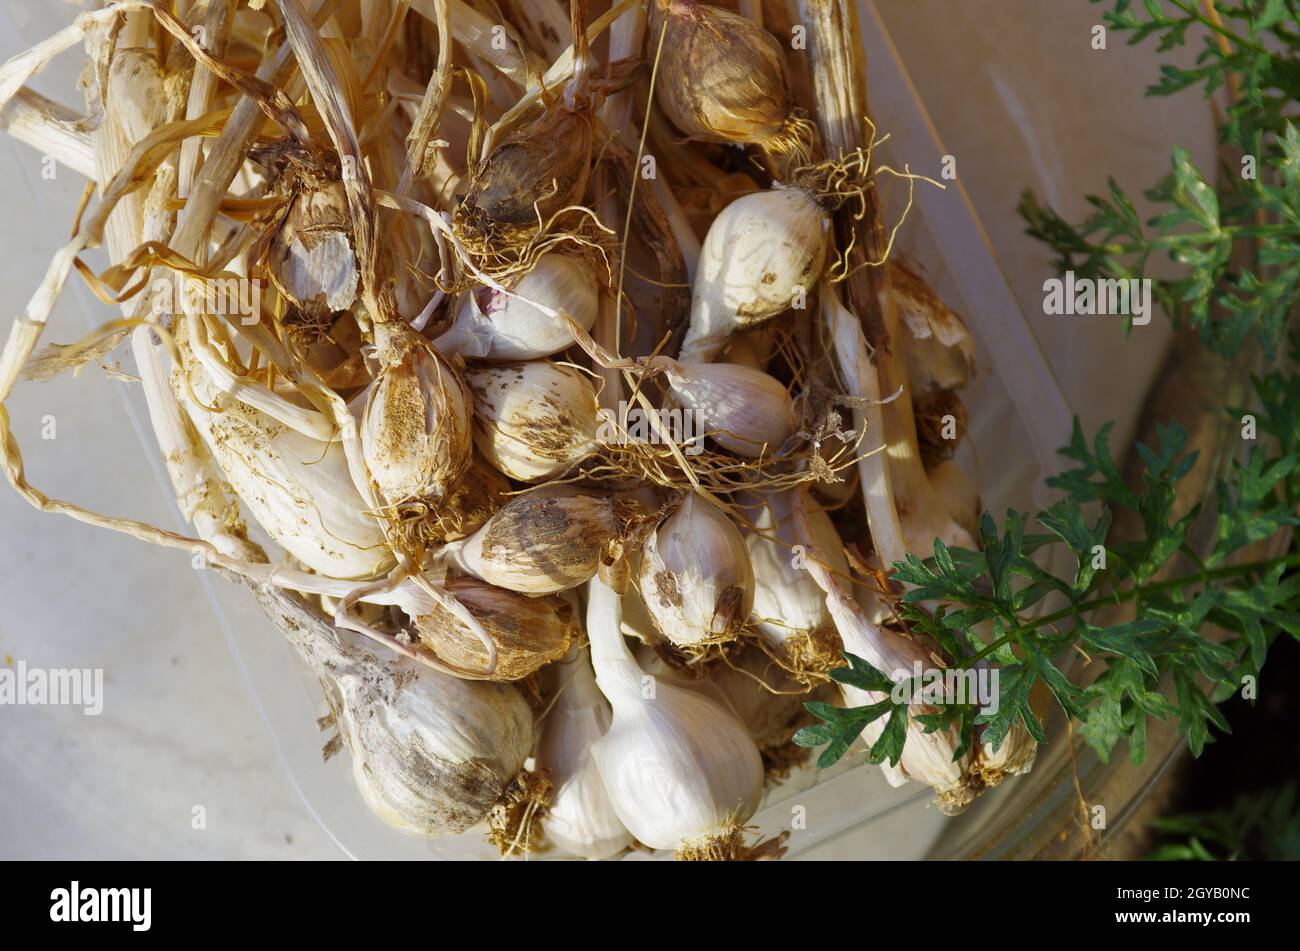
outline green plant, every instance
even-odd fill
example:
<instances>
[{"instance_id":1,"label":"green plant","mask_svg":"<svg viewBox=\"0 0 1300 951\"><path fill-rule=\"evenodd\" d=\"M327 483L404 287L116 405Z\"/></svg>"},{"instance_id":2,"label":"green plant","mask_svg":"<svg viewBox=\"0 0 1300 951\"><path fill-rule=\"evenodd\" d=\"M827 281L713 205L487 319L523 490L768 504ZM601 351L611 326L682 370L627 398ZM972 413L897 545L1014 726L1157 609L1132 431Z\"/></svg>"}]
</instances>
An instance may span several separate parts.
<instances>
[{"instance_id":1,"label":"green plant","mask_svg":"<svg viewBox=\"0 0 1300 951\"><path fill-rule=\"evenodd\" d=\"M1144 468L1139 486L1129 486L1110 452L1108 424L1089 442L1077 422L1070 444L1061 451L1075 467L1048 481L1064 498L1032 517L1010 511L1000 529L989 514L981 519L977 550L950 549L937 541L933 558L897 562L895 578L909 586L900 614L911 629L937 640L957 667L997 664L1000 694L996 711L980 714L972 704L947 704L920 719L924 729L957 728L966 748L976 738L997 747L1018 721L1041 743L1047 735L1029 704L1030 690L1041 680L1103 761L1126 739L1131 760L1142 762L1149 720L1176 717L1195 756L1211 741L1211 728L1229 729L1216 705L1259 671L1279 631L1300 638L1300 554L1294 549L1265 560L1242 560L1249 546L1295 527L1300 491L1300 381L1276 364L1253 382L1260 439L1217 487L1215 543L1208 555L1197 555L1186 538L1202 507L1175 516L1178 484L1198 462L1178 425L1159 427L1157 446L1137 446ZM1171 173L1144 194L1162 210L1144 222L1131 199L1112 178L1108 197L1090 197L1092 216L1073 225L1026 193L1020 206L1029 231L1055 251L1057 268L1091 278L1140 278L1158 255L1174 262L1180 276L1156 283L1156 296L1171 317L1197 328L1206 347L1230 357L1252 336L1275 358L1291 335L1290 316L1300 298L1300 136L1289 120L1300 95L1300 40L1293 3L1270 0L1218 5L1146 0L1140 13L1128 0L1120 0L1103 16L1109 28L1129 34L1131 44L1155 37L1162 52L1186 44L1195 31L1204 43L1193 69L1166 64L1148 94L1165 96L1198 87L1207 95L1229 82L1234 93L1220 130L1224 143L1255 159L1210 180L1181 148L1174 148ZM802 746L828 744L819 761L825 767L843 755L867 723L889 715L889 726L870 750L872 761L899 761L910 707L887 698L871 706L843 710L820 704L808 706L822 721L795 736ZM832 675L838 682L887 693L893 682L854 656ZM1086 686L1070 679L1059 660L1073 649L1084 653L1104 670ZM1072 571L1051 573L1032 557L1046 547L1063 545L1074 555ZM1136 516L1142 532L1132 541L1111 541L1111 520L1124 509ZM1132 602L1132 619L1106 627L1093 622L1096 608ZM1177 555L1189 558L1194 570L1170 578L1161 574ZM1051 594L1065 603L1035 619L1027 613ZM1228 632L1226 639L1210 639L1201 632L1211 624Z\"/></svg>"}]
</instances>

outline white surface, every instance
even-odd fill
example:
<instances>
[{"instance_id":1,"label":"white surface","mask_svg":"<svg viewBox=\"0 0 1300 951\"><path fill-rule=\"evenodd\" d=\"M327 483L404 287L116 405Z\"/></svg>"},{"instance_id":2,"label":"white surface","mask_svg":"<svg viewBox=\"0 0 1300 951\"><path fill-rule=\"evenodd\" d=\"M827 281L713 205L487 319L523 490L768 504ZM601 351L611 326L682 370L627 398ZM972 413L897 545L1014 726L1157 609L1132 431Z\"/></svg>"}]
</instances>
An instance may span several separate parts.
<instances>
[{"instance_id":1,"label":"white surface","mask_svg":"<svg viewBox=\"0 0 1300 951\"><path fill-rule=\"evenodd\" d=\"M0 707L0 857L339 857L341 853L304 807L277 756L196 574L183 557L33 510L5 488L0 494L0 659L24 660L33 667L104 667L106 702L99 718L59 707ZM1082 211L1081 193L1102 190L1111 171L1137 192L1166 169L1170 142L1190 143L1202 161L1210 156L1209 113L1197 99L1142 101L1139 93L1154 72L1148 49L1092 51L1088 40L1099 9L1081 0L1006 0L977 4L946 0L882 0L881 10L1000 254L1020 299L1072 400L1089 425L1131 415L1166 334L1161 317L1125 342L1116 323L1041 316L1041 282L1050 275L1047 254L1023 232L1014 208L1020 190L1030 186L1074 216ZM92 370L74 381L20 386L8 405L32 482L52 496L72 499L96 509L173 526L175 515L163 504L153 467L122 434L120 387ZM43 181L39 154L6 140L0 151L4 254L0 255L0 314L19 312L67 228L81 185L69 171ZM19 0L0 7L17 29L0 30L0 59L45 36L34 24L52 11L37 0ZM68 293L56 313L47 340L70 342L109 312L83 294ZM37 87L67 103L76 103L74 51ZM867 843L849 836L816 852L816 857L889 854L879 832ZM45 415L56 420L57 439L40 439ZM206 807L206 830L191 828L194 806ZM1101 344L1106 356L1086 356Z\"/></svg>"}]
</instances>

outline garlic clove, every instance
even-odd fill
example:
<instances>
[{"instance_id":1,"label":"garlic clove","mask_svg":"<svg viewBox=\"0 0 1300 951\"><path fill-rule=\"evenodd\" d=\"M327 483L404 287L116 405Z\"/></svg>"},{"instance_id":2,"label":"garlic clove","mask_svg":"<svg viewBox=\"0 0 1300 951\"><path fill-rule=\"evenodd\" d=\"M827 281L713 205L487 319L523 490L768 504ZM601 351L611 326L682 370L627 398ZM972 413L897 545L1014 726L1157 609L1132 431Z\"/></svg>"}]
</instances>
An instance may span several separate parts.
<instances>
[{"instance_id":1,"label":"garlic clove","mask_svg":"<svg viewBox=\"0 0 1300 951\"><path fill-rule=\"evenodd\" d=\"M564 852L594 860L612 857L632 845L632 837L615 812L592 752L592 745L605 735L612 721L611 707L597 687L587 650L573 649L566 660L547 669L558 693L544 722L535 758L537 768L551 776L553 786L548 807L540 822L547 838Z\"/></svg>"},{"instance_id":2,"label":"garlic clove","mask_svg":"<svg viewBox=\"0 0 1300 951\"><path fill-rule=\"evenodd\" d=\"M749 367L724 363L689 364L656 357L651 365L664 367L671 395L683 408L697 415L698 424L694 429L705 432L724 449L749 458L775 454L795 432L796 421L793 401L783 385L767 373Z\"/></svg>"},{"instance_id":3,"label":"garlic clove","mask_svg":"<svg viewBox=\"0 0 1300 951\"><path fill-rule=\"evenodd\" d=\"M527 677L545 665L564 656L580 632L572 608L557 596L532 597L491 585L473 578L448 576L443 585L444 592L459 601L481 625L496 647L496 667L490 679L509 682ZM485 645L478 635L442 606L434 603L428 613L413 618L413 626L419 638L443 663L464 671L486 670L489 659Z\"/></svg>"},{"instance_id":4,"label":"garlic clove","mask_svg":"<svg viewBox=\"0 0 1300 951\"><path fill-rule=\"evenodd\" d=\"M592 579L601 566L603 553L620 536L619 506L612 498L562 485L542 487L515 498L492 517L473 536L448 548L449 552L463 571L497 586L532 595L550 594L567 590Z\"/></svg>"},{"instance_id":5,"label":"garlic clove","mask_svg":"<svg viewBox=\"0 0 1300 951\"><path fill-rule=\"evenodd\" d=\"M688 493L677 508L662 519L645 541L638 581L645 606L660 634L679 647L692 647L733 639L742 631L753 606L754 578L743 536L727 516L697 494Z\"/></svg>"},{"instance_id":6,"label":"garlic clove","mask_svg":"<svg viewBox=\"0 0 1300 951\"><path fill-rule=\"evenodd\" d=\"M466 384L450 361L409 331L395 341L393 354L383 356L384 365L366 403L361 428L362 451L373 480L388 503L395 506L413 500L443 501L471 463L471 418L473 398Z\"/></svg>"},{"instance_id":7,"label":"garlic clove","mask_svg":"<svg viewBox=\"0 0 1300 951\"><path fill-rule=\"evenodd\" d=\"M584 330L590 330L598 315L599 297L595 276L585 262L572 256L553 252L542 256L532 268L508 288L514 296L487 287L480 287L460 295L452 327L434 342L435 347L446 353L454 352L468 358L502 361L532 360L553 355L570 347L574 341L569 325L547 315L528 302L535 302L566 314Z\"/></svg>"},{"instance_id":8,"label":"garlic clove","mask_svg":"<svg viewBox=\"0 0 1300 951\"><path fill-rule=\"evenodd\" d=\"M597 449L595 437L599 423L596 391L586 375L574 367L545 361L532 361L470 370L466 377L473 395L475 444L484 457L506 476L524 482L541 482L565 473Z\"/></svg>"},{"instance_id":9,"label":"garlic clove","mask_svg":"<svg viewBox=\"0 0 1300 951\"><path fill-rule=\"evenodd\" d=\"M831 217L809 192L797 187L775 187L770 190L743 196L726 207L714 220L703 243L693 292L690 324L678 358L685 363L701 363L713 360L736 331L756 327L793 307L801 306L804 298L814 291L825 264Z\"/></svg>"}]
</instances>

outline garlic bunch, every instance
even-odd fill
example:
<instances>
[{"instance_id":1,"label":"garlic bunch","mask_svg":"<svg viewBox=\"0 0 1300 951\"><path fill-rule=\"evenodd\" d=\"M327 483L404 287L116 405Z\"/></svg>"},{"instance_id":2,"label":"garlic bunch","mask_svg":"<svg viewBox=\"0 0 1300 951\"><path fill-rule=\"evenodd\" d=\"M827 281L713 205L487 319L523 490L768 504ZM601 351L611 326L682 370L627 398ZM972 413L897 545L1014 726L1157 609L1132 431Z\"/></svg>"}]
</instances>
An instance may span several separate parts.
<instances>
[{"instance_id":1,"label":"garlic bunch","mask_svg":"<svg viewBox=\"0 0 1300 951\"><path fill-rule=\"evenodd\" d=\"M728 363L684 363L665 357L657 357L647 362L649 366L663 370L672 398L686 410L697 416L695 430L705 432L723 448L749 458L774 455L796 431L794 404L785 387L773 377L759 369Z\"/></svg>"},{"instance_id":2,"label":"garlic bunch","mask_svg":"<svg viewBox=\"0 0 1300 951\"><path fill-rule=\"evenodd\" d=\"M715 218L703 242L693 291L690 325L678 357L684 363L698 363L712 361L735 332L757 326L791 308L803 306L804 297L813 295L825 263L831 220L828 213L811 193L799 187L780 187L744 196L732 202Z\"/></svg>"},{"instance_id":3,"label":"garlic bunch","mask_svg":"<svg viewBox=\"0 0 1300 951\"><path fill-rule=\"evenodd\" d=\"M823 509L810 505L807 512L811 535L800 533L793 509L797 490L769 493L746 500L745 504L754 528L744 534L755 578L754 627L774 652L791 670L820 670L843 665L839 640L821 589L805 568L810 549L819 552L829 570L841 578L849 578L849 567L836 529Z\"/></svg>"},{"instance_id":4,"label":"garlic bunch","mask_svg":"<svg viewBox=\"0 0 1300 951\"><path fill-rule=\"evenodd\" d=\"M639 574L639 585L645 606L662 636L682 648L733 639L740 633L749 617L754 597L754 577L743 537L728 517L696 493L687 493L675 509L663 518L645 541Z\"/></svg>"},{"instance_id":5,"label":"garlic bunch","mask_svg":"<svg viewBox=\"0 0 1300 951\"><path fill-rule=\"evenodd\" d=\"M806 136L792 112L793 102L786 84L781 47L770 33L741 14L697 0L654 0L650 5L650 53L659 48L660 81L655 85L656 104L689 139L739 145L753 143L778 153L797 147ZM661 48L658 39L665 28Z\"/></svg>"},{"instance_id":6,"label":"garlic bunch","mask_svg":"<svg viewBox=\"0 0 1300 951\"><path fill-rule=\"evenodd\" d=\"M611 707L597 686L587 651L574 647L564 662L549 667L550 679L558 694L544 721L535 759L537 769L546 771L553 784L548 807L541 821L543 832L554 845L568 853L590 859L604 859L617 854L632 845L632 838L615 812L591 749L609 730L612 719Z\"/></svg>"},{"instance_id":7,"label":"garlic bunch","mask_svg":"<svg viewBox=\"0 0 1300 951\"><path fill-rule=\"evenodd\" d=\"M513 499L470 537L447 547L446 552L464 572L501 587L531 595L549 594L567 590L591 579L601 566L604 553L620 537L619 504L611 498L563 485L544 486Z\"/></svg>"},{"instance_id":8,"label":"garlic bunch","mask_svg":"<svg viewBox=\"0 0 1300 951\"><path fill-rule=\"evenodd\" d=\"M179 383L179 369L176 389L185 401L192 420L208 445L225 477L261 527L286 551L313 571L338 579L374 579L396 563L378 522L370 514L351 477L341 442L322 443L296 431L238 400L219 393L198 364L190 364L189 375L193 394L215 413L190 401L190 389Z\"/></svg>"},{"instance_id":9,"label":"garlic bunch","mask_svg":"<svg viewBox=\"0 0 1300 951\"><path fill-rule=\"evenodd\" d=\"M584 262L569 255L553 252L541 256L532 269L508 285L510 295L486 286L464 293L459 300L452 326L433 343L443 353L456 353L466 358L496 361L530 360L550 356L566 349L574 343L569 325L539 310L527 301L538 303L565 314L584 330L590 330L598 315L599 297L595 276Z\"/></svg>"},{"instance_id":10,"label":"garlic bunch","mask_svg":"<svg viewBox=\"0 0 1300 951\"><path fill-rule=\"evenodd\" d=\"M597 683L612 706L613 720L609 730L591 748L616 815L637 840L652 848L674 850L680 859L735 858L743 855L742 828L757 809L762 796L763 768L759 752L743 727L728 710L697 694L645 676L628 650L620 632L620 597L601 581L593 581L588 592L588 630Z\"/></svg>"},{"instance_id":11,"label":"garlic bunch","mask_svg":"<svg viewBox=\"0 0 1300 951\"><path fill-rule=\"evenodd\" d=\"M571 366L541 360L478 368L467 372L466 378L473 395L475 444L484 457L506 476L524 482L540 482L564 474L595 451L599 421L596 391L586 374Z\"/></svg>"},{"instance_id":12,"label":"garlic bunch","mask_svg":"<svg viewBox=\"0 0 1300 951\"><path fill-rule=\"evenodd\" d=\"M288 595L263 586L257 595L326 687L341 738L352 755L352 774L368 806L383 822L410 834L429 836L457 835L480 822L500 799L522 768L533 741L533 714L520 692L511 685L463 680L429 669L404 658L378 657L354 645Z\"/></svg>"},{"instance_id":13,"label":"garlic bunch","mask_svg":"<svg viewBox=\"0 0 1300 951\"><path fill-rule=\"evenodd\" d=\"M381 324L376 328L382 369L370 392L361 425L362 450L373 481L391 505L417 500L443 501L471 462L471 428L472 396L459 373L444 356L413 332L404 330L388 338L389 330Z\"/></svg>"}]
</instances>

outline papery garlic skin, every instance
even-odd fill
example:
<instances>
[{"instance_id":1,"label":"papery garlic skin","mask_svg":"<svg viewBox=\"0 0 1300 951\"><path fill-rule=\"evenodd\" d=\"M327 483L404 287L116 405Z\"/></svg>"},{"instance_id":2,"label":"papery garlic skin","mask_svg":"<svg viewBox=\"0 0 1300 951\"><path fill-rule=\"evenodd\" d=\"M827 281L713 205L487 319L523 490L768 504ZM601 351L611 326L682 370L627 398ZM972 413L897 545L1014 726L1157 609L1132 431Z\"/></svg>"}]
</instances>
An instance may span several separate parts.
<instances>
[{"instance_id":1,"label":"papery garlic skin","mask_svg":"<svg viewBox=\"0 0 1300 951\"><path fill-rule=\"evenodd\" d=\"M463 570L494 585L529 594L540 595L568 590L591 579L600 568L602 553L619 535L616 501L611 498L565 486L544 486L512 500L466 540L449 547L449 553Z\"/></svg>"},{"instance_id":2,"label":"papery garlic skin","mask_svg":"<svg viewBox=\"0 0 1300 951\"><path fill-rule=\"evenodd\" d=\"M256 586L255 595L324 685L340 736L352 757L352 773L365 802L382 821L407 833L424 836L456 835L483 820L520 772L533 744L534 717L522 694L511 685L457 679L405 658L375 655L326 622L297 599L267 586Z\"/></svg>"},{"instance_id":3,"label":"papery garlic skin","mask_svg":"<svg viewBox=\"0 0 1300 951\"><path fill-rule=\"evenodd\" d=\"M661 358L653 364L664 367L670 394L677 403L697 417L695 430L704 432L725 449L748 458L774 455L795 432L796 422L793 402L786 388L768 373L749 367L725 363L690 364Z\"/></svg>"},{"instance_id":4,"label":"papery garlic skin","mask_svg":"<svg viewBox=\"0 0 1300 951\"><path fill-rule=\"evenodd\" d=\"M779 138L786 131L793 101L785 81L782 50L772 35L747 17L715 5L689 0L654 0L650 5L650 48L659 50L660 79L655 88L657 105L679 130L692 139L727 144L763 144ZM658 37L666 25L662 46Z\"/></svg>"},{"instance_id":5,"label":"papery garlic skin","mask_svg":"<svg viewBox=\"0 0 1300 951\"><path fill-rule=\"evenodd\" d=\"M657 679L647 679L623 643L619 628L619 596L598 580L589 588L588 627L597 682L614 709L610 730L591 749L616 814L637 840L652 848L688 852L706 849L712 841L734 835L756 811L762 798L763 772L761 756L742 725L727 710L704 697Z\"/></svg>"},{"instance_id":6,"label":"papery garlic skin","mask_svg":"<svg viewBox=\"0 0 1300 951\"><path fill-rule=\"evenodd\" d=\"M810 538L798 531L792 508L794 491L766 493L743 502L754 528L744 534L755 579L754 628L792 667L840 665L839 642L823 591L804 568L809 548L815 548L833 573L847 579L851 573L837 531L825 511L810 504L807 511L812 533Z\"/></svg>"},{"instance_id":7,"label":"papery garlic skin","mask_svg":"<svg viewBox=\"0 0 1300 951\"><path fill-rule=\"evenodd\" d=\"M545 361L531 361L469 370L465 376L473 395L475 445L487 460L506 476L524 482L541 482L563 474L597 450L596 434L599 423L596 390L586 375L574 367Z\"/></svg>"},{"instance_id":8,"label":"papery garlic skin","mask_svg":"<svg viewBox=\"0 0 1300 951\"><path fill-rule=\"evenodd\" d=\"M980 504L978 490L973 479L954 461L948 459L927 470L932 490L942 501L948 515L955 524L973 537L977 532Z\"/></svg>"},{"instance_id":9,"label":"papery garlic skin","mask_svg":"<svg viewBox=\"0 0 1300 951\"><path fill-rule=\"evenodd\" d=\"M800 303L802 297L814 293L826 259L831 217L810 193L801 188L776 186L772 190L746 195L732 202L716 217L703 242L693 292L690 325L679 354L681 362L711 362L736 331L755 327Z\"/></svg>"},{"instance_id":10,"label":"papery garlic skin","mask_svg":"<svg viewBox=\"0 0 1300 951\"><path fill-rule=\"evenodd\" d=\"M508 682L522 679L549 663L563 657L580 633L572 608L558 597L531 597L464 576L448 576L442 586L447 595L458 600L481 625L496 647L496 666L490 679ZM489 659L485 645L467 625L445 608L435 603L430 605L428 613L413 617L413 625L419 637L442 662L463 671L480 671L486 669Z\"/></svg>"},{"instance_id":11,"label":"papery garlic skin","mask_svg":"<svg viewBox=\"0 0 1300 951\"><path fill-rule=\"evenodd\" d=\"M553 782L549 805L540 822L547 838L560 850L592 860L606 859L631 846L633 838L616 814L593 755L591 747L605 735L613 721L610 705L598 689L587 651L574 649L567 660L548 669L559 693L544 722L535 758L538 769L544 769Z\"/></svg>"},{"instance_id":12,"label":"papery garlic skin","mask_svg":"<svg viewBox=\"0 0 1300 951\"><path fill-rule=\"evenodd\" d=\"M341 442L321 443L216 390L196 365L190 373L194 395L217 413L193 404L184 385L176 385L195 425L209 446L224 476L261 527L293 557L316 573L339 579L371 579L390 569L396 562L379 524L370 514L351 477Z\"/></svg>"},{"instance_id":13,"label":"papery garlic skin","mask_svg":"<svg viewBox=\"0 0 1300 951\"><path fill-rule=\"evenodd\" d=\"M687 647L731 639L742 631L754 603L754 577L745 543L738 529L723 513L695 493L688 493L674 511L667 515L645 541L638 583L646 607L660 634L678 646Z\"/></svg>"},{"instance_id":14,"label":"papery garlic skin","mask_svg":"<svg viewBox=\"0 0 1300 951\"><path fill-rule=\"evenodd\" d=\"M403 659L387 662L392 672L389 690L379 694L370 671L363 667L341 673L336 681L343 700L335 712L345 742L353 754L353 776L368 806L384 822L407 833L426 836L454 835L465 831L483 819L521 769L532 745L533 715L522 695L509 685L463 680Z\"/></svg>"},{"instance_id":15,"label":"papery garlic skin","mask_svg":"<svg viewBox=\"0 0 1300 951\"><path fill-rule=\"evenodd\" d=\"M536 302L566 314L583 330L591 330L599 311L599 295L594 274L586 264L570 256L554 252L542 256L532 268L508 288L515 297L489 287L481 287L460 295L452 327L433 343L443 353L457 353L466 358L496 361L532 360L553 355L570 347L574 342L569 325L544 313L525 301Z\"/></svg>"},{"instance_id":16,"label":"papery garlic skin","mask_svg":"<svg viewBox=\"0 0 1300 951\"><path fill-rule=\"evenodd\" d=\"M362 451L373 480L388 503L395 505L414 500L438 502L446 498L472 461L472 395L461 376L446 358L422 341L409 342L384 367L371 390L361 424Z\"/></svg>"}]
</instances>

